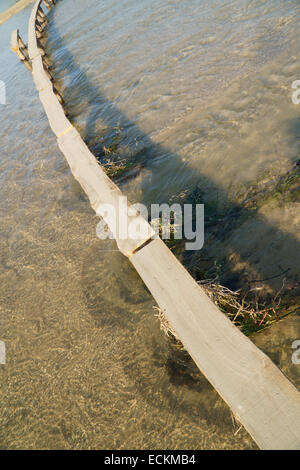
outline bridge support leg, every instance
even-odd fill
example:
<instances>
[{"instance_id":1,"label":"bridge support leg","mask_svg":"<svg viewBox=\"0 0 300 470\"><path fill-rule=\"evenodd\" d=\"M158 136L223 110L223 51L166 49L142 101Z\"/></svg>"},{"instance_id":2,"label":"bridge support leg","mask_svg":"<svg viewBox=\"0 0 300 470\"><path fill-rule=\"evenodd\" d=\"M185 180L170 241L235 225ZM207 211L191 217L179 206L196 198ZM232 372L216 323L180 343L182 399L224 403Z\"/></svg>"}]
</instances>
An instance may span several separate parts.
<instances>
[{"instance_id":1,"label":"bridge support leg","mask_svg":"<svg viewBox=\"0 0 300 470\"><path fill-rule=\"evenodd\" d=\"M22 39L19 34L19 30L18 29L13 31L11 38L11 47L12 51L16 53L16 54L30 72L32 72L32 66L29 58L28 51L27 47Z\"/></svg>"}]
</instances>

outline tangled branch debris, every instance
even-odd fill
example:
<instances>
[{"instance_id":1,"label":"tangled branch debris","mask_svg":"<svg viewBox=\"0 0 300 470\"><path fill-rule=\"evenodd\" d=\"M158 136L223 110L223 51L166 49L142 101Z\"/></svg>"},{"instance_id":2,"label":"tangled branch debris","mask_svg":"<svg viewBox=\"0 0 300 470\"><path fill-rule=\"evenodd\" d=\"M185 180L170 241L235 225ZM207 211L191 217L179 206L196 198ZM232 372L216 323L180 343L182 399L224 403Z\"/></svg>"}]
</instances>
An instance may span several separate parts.
<instances>
[{"instance_id":1,"label":"tangled branch debris","mask_svg":"<svg viewBox=\"0 0 300 470\"><path fill-rule=\"evenodd\" d=\"M244 327L246 323L251 323L253 326L252 330L259 329L263 326L266 326L273 321L278 318L278 310L281 300L279 296L284 284L274 298L269 306L261 306L257 300L253 301L247 301L245 297L241 297L241 291L233 291L228 288L221 285L215 280L203 280L198 282L200 286L208 296L221 311L238 327L244 330L247 335L247 331ZM160 328L167 336L172 338L177 343L181 344L181 342L166 316L164 311L157 307L153 308L158 312L154 315L160 320Z\"/></svg>"}]
</instances>

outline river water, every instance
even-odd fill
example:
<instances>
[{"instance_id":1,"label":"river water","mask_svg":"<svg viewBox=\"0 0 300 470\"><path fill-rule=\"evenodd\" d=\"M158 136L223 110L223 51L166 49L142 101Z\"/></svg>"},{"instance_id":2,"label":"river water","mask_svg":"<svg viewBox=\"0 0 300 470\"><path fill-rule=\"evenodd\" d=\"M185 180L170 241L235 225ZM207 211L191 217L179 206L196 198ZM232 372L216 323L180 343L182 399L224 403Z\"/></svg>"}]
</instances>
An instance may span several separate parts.
<instances>
[{"instance_id":1,"label":"river water","mask_svg":"<svg viewBox=\"0 0 300 470\"><path fill-rule=\"evenodd\" d=\"M236 287L246 284L273 295L279 289L294 307L299 295L299 182L296 163L299 159L299 106L292 103L292 82L300 78L299 45L300 6L297 0L257 0L207 1L197 0L99 1L60 0L51 12L47 48L55 66L54 72L71 119L102 164L125 164L127 169L114 177L131 202L157 203L194 199L205 204L207 226L205 248L185 262L194 275L212 274L218 267L223 282ZM0 366L0 448L169 448L246 449L256 447L248 434L233 421L229 410L191 361L162 334L152 306L156 305L132 267L117 250L113 241L98 241L95 232L97 221L82 190L74 180L52 134L29 73L9 50L9 34L16 26L26 40L30 6L0 26L1 79L6 83L7 105L0 105L1 120L0 197L1 222L0 319L0 340L5 341L7 364ZM299 387L300 366L291 363L291 342L299 338L299 316L295 316L266 338L261 332L257 342Z\"/></svg>"},{"instance_id":2,"label":"river water","mask_svg":"<svg viewBox=\"0 0 300 470\"><path fill-rule=\"evenodd\" d=\"M5 11L16 3L16 1L14 0L4 0L1 2L0 9L0 13L6 12Z\"/></svg>"}]
</instances>

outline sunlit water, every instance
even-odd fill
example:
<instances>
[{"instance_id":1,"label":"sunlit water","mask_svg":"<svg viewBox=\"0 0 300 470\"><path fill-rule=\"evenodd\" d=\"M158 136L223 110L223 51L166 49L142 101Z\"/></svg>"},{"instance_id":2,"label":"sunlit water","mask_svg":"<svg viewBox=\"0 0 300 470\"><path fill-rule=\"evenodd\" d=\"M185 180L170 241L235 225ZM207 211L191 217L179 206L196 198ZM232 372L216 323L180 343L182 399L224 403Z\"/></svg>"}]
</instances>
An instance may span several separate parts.
<instances>
[{"instance_id":1,"label":"sunlit water","mask_svg":"<svg viewBox=\"0 0 300 470\"><path fill-rule=\"evenodd\" d=\"M196 198L207 205L207 239L204 249L185 262L199 276L220 266L222 279L230 285L246 284L275 293L282 285L296 305L299 261L299 204L295 193L295 164L299 158L299 108L291 102L291 83L300 77L298 34L300 19L299 1L178 1L97 1L61 0L50 14L49 38L46 46L56 67L54 73L71 119L103 164L124 161L132 165L116 180L132 202L155 203ZM153 308L154 302L140 279L112 242L100 242L95 235L97 220L56 145L30 75L9 50L9 34L17 26L26 40L30 6L0 27L1 78L7 84L7 106L1 106L0 208L1 212L1 267L0 340L6 341L7 365L0 368L0 448L254 448L251 438L233 423L229 410L189 359L162 335ZM300 366L292 365L289 344L300 336L298 316L272 336L272 341L257 340L298 386ZM286 354L278 359L283 333ZM103 146L114 151L104 153ZM285 181L292 174L292 184ZM287 192L282 197L282 184Z\"/></svg>"},{"instance_id":2,"label":"sunlit water","mask_svg":"<svg viewBox=\"0 0 300 470\"><path fill-rule=\"evenodd\" d=\"M16 0L2 0L0 6L0 14L4 12L9 8L13 6L16 2Z\"/></svg>"}]
</instances>

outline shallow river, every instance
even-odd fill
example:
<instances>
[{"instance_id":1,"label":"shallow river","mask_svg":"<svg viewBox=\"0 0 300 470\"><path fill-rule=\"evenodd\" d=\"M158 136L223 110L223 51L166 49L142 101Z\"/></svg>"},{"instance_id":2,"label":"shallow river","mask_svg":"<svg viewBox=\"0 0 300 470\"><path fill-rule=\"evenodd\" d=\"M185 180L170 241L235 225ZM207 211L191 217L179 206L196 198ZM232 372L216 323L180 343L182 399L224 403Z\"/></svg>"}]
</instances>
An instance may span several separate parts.
<instances>
[{"instance_id":1,"label":"shallow river","mask_svg":"<svg viewBox=\"0 0 300 470\"><path fill-rule=\"evenodd\" d=\"M292 82L300 79L299 43L300 7L297 0L211 0L105 0L60 0L50 14L47 49L55 65L54 73L71 119L103 165L125 164L127 169L114 178L132 202L150 203L193 200L205 203L207 228L204 249L184 261L195 276L215 275L218 270L223 282L232 287L246 285L272 295L280 290L295 306L299 297L299 243L300 223L297 163L299 156L300 105L292 104ZM173 346L160 330L153 308L155 302L125 258L117 252L114 242L99 241L95 233L97 220L79 185L75 182L50 130L31 77L9 48L10 32L17 27L25 41L31 5L0 27L0 79L6 83L7 104L0 106L1 125L0 180L0 339L6 343L6 365L0 365L0 448L106 448L243 449L256 447L249 435L234 422L228 408L186 355ZM287 374L296 385L300 386L300 365L292 364L292 342L300 338L299 315L259 334L255 340ZM1 0L1 10L11 6L11 1Z\"/></svg>"}]
</instances>

